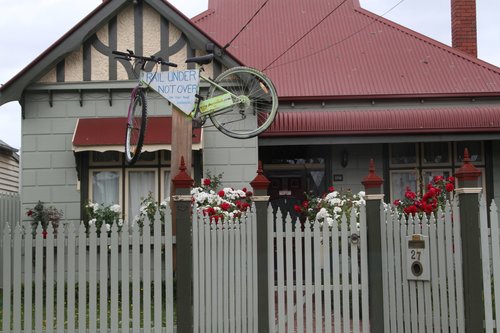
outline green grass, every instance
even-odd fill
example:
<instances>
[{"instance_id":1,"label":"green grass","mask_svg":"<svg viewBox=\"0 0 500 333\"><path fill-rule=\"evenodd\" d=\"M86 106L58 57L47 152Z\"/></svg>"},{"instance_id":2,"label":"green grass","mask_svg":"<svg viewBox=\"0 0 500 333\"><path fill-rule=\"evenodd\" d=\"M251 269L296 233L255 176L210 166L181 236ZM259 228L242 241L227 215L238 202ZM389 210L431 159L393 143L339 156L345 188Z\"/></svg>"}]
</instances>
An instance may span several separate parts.
<instances>
[{"instance_id":1,"label":"green grass","mask_svg":"<svg viewBox=\"0 0 500 333\"><path fill-rule=\"evenodd\" d=\"M99 284L97 284L96 293L96 327L100 328L100 316L101 312L100 303L100 295ZM162 326L166 328L167 322L166 322L165 289L165 284L163 281L162 290ZM118 290L118 319L120 328L124 327L121 320L122 312L122 304L121 299L122 295L121 288L121 283L119 283ZM132 295L132 283L130 283L129 290L129 302L128 306L129 314L129 327L132 327L132 316L133 312ZM75 327L79 326L78 299L78 283L75 286ZM24 319L26 310L24 303L24 284L21 290L21 327L24 327ZM54 285L54 302L53 306L54 310L54 329L61 323L56 316L56 306L57 292L56 285ZM86 327L89 327L89 286L87 282L86 299ZM0 331L3 326L3 290L0 288ZM153 325L154 315L154 286L151 282L151 322ZM106 310L108 313L108 321L107 325L110 329L111 310L110 289L108 285L108 304ZM35 313L34 295L35 287L33 283L32 290L32 299L33 305L31 309L33 326L32 329L35 329L34 321ZM141 301L140 316L140 327L142 328L144 324L144 309ZM46 300L44 291L43 305L43 318L46 318ZM67 328L67 303L65 303L65 309L64 327ZM141 281L141 300L143 297L143 287ZM11 312L11 328L13 328L13 316ZM175 313L175 300L174 303L174 323L176 318ZM43 327L45 330L46 324L44 319ZM67 286L65 286L65 292L67 295ZM43 287L46 291L45 283ZM65 294L65 302L67 298ZM11 307L12 309L12 300Z\"/></svg>"}]
</instances>

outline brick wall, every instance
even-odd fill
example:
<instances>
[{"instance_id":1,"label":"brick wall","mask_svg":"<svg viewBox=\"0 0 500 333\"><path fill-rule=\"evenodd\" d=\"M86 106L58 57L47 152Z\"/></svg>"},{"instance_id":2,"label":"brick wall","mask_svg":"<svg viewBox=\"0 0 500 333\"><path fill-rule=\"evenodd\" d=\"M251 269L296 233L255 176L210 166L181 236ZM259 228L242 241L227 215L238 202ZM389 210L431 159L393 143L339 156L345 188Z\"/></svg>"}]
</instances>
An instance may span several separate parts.
<instances>
[{"instance_id":1,"label":"brick wall","mask_svg":"<svg viewBox=\"0 0 500 333\"><path fill-rule=\"evenodd\" d=\"M477 42L476 19L476 0L451 0L452 30L452 46L477 58Z\"/></svg>"}]
</instances>

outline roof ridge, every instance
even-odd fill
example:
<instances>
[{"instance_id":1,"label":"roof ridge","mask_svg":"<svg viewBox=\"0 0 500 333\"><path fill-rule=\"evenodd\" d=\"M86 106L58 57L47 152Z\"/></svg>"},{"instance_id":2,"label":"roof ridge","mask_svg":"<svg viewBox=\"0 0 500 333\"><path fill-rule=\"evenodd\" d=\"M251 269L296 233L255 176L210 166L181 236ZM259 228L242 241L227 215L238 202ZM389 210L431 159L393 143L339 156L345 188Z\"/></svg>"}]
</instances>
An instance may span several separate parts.
<instances>
[{"instance_id":1,"label":"roof ridge","mask_svg":"<svg viewBox=\"0 0 500 333\"><path fill-rule=\"evenodd\" d=\"M415 38L427 44L440 49L458 57L462 59L500 75L500 68L476 57L471 56L450 46L443 43L418 32L370 11L364 8L355 6L354 11L360 14L371 18L385 25L395 29L407 35Z\"/></svg>"},{"instance_id":2,"label":"roof ridge","mask_svg":"<svg viewBox=\"0 0 500 333\"><path fill-rule=\"evenodd\" d=\"M215 13L215 10L210 8L206 10L191 18L191 21L197 24L207 18L211 16Z\"/></svg>"}]
</instances>

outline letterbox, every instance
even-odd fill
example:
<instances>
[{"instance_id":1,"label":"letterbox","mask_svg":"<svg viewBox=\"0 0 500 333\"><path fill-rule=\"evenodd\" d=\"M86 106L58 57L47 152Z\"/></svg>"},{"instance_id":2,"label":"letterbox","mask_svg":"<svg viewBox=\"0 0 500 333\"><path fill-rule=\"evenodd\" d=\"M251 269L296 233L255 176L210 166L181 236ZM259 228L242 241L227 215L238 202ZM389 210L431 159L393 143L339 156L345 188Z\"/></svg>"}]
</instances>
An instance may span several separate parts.
<instances>
[{"instance_id":1,"label":"letterbox","mask_svg":"<svg viewBox=\"0 0 500 333\"><path fill-rule=\"evenodd\" d=\"M430 269L429 246L428 237L420 234L414 234L410 236L407 236L407 280L430 281Z\"/></svg>"}]
</instances>

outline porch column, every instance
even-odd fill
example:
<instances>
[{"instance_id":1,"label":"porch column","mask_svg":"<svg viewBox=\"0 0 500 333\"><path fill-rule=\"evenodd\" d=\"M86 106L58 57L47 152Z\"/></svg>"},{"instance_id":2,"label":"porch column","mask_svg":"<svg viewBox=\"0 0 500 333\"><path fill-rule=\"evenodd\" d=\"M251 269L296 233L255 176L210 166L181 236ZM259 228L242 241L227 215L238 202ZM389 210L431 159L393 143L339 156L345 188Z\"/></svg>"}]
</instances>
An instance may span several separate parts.
<instances>
[{"instance_id":1,"label":"porch column","mask_svg":"<svg viewBox=\"0 0 500 333\"><path fill-rule=\"evenodd\" d=\"M190 190L193 184L193 179L187 174L185 162L183 157L181 157L180 166L180 171L172 180L174 190L172 198L174 202L172 216L176 225L176 249L175 256L177 264L175 272L176 277L177 299L177 333L193 333L193 293L192 289L193 285L193 273L191 225L191 199Z\"/></svg>"},{"instance_id":2,"label":"porch column","mask_svg":"<svg viewBox=\"0 0 500 333\"><path fill-rule=\"evenodd\" d=\"M257 227L257 233L256 237L257 247L257 295L258 333L268 333L272 331L270 325L274 323L274 318L270 318L269 295L269 253L272 249L268 249L268 223L273 223L267 220L267 214L269 197L266 192L270 182L263 174L262 164L259 160L257 175L251 183L250 183L254 191L254 195L253 199L256 207Z\"/></svg>"},{"instance_id":3,"label":"porch column","mask_svg":"<svg viewBox=\"0 0 500 333\"><path fill-rule=\"evenodd\" d=\"M370 329L371 333L384 333L384 302L382 266L382 242L381 225L382 221L380 208L384 195L381 187L384 182L382 178L375 173L375 164L373 159L370 159L369 174L363 179L362 183L365 188L366 197L367 239L368 266L369 306L369 315Z\"/></svg>"},{"instance_id":4,"label":"porch column","mask_svg":"<svg viewBox=\"0 0 500 333\"><path fill-rule=\"evenodd\" d=\"M455 175L458 179L458 187L455 192L459 197L459 207L461 227L462 255L462 264L465 320L465 332L483 332L484 311L483 296L483 274L481 254L480 218L479 205L480 195L482 191L479 182L480 171L470 163L469 152L465 149L462 167L457 171Z\"/></svg>"}]
</instances>

